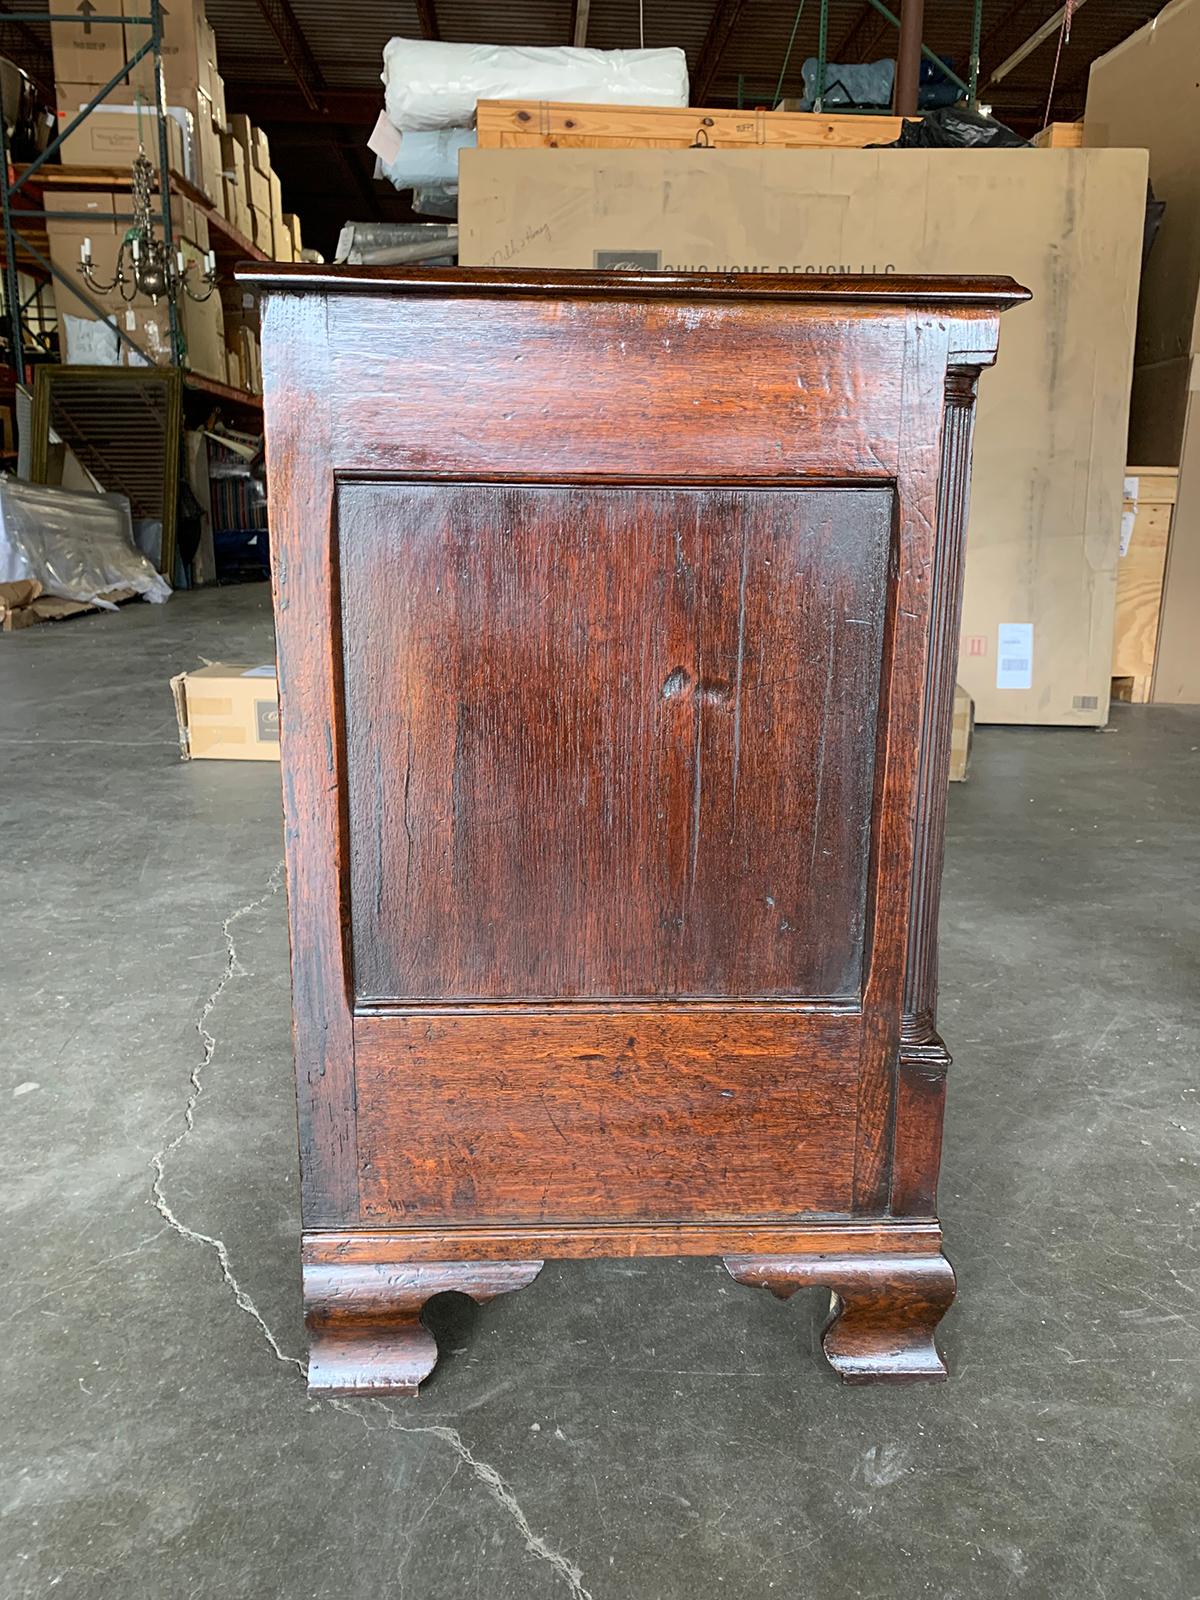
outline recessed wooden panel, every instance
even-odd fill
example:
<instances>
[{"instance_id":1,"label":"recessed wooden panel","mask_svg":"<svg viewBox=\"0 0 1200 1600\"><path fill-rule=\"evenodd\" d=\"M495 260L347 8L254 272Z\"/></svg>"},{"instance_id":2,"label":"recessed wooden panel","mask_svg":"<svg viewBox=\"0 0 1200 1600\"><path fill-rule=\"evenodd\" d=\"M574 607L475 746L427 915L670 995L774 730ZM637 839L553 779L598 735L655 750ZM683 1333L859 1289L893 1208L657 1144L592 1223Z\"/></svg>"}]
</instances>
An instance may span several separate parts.
<instances>
[{"instance_id":1,"label":"recessed wooden panel","mask_svg":"<svg viewBox=\"0 0 1200 1600\"><path fill-rule=\"evenodd\" d=\"M337 512L344 656L354 976L359 998L500 1000L544 997L853 996L861 988L869 830L893 498L891 489L638 487L352 482L340 485Z\"/></svg>"},{"instance_id":2,"label":"recessed wooden panel","mask_svg":"<svg viewBox=\"0 0 1200 1600\"><path fill-rule=\"evenodd\" d=\"M594 1221L784 1217L849 1211L852 1197L854 1112L861 1016L773 1010L591 1013L573 1008L554 1014L400 1015L356 1018L354 1025L363 1223ZM687 1160L681 1159L677 1130L687 1127Z\"/></svg>"}]
</instances>

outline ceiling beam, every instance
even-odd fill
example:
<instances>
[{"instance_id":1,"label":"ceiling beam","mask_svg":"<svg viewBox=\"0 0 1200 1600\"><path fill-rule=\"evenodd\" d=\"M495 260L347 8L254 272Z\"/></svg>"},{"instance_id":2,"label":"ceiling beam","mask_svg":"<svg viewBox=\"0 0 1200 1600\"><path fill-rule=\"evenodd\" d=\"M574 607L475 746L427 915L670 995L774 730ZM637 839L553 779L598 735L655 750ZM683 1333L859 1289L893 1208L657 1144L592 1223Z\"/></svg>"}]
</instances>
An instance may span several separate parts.
<instances>
[{"instance_id":1,"label":"ceiling beam","mask_svg":"<svg viewBox=\"0 0 1200 1600\"><path fill-rule=\"evenodd\" d=\"M985 59L989 58L992 47L1006 32L1028 6L1030 0L1016 0L1015 4L1011 5L1000 18L981 34L980 50L981 58Z\"/></svg>"},{"instance_id":2,"label":"ceiling beam","mask_svg":"<svg viewBox=\"0 0 1200 1600\"><path fill-rule=\"evenodd\" d=\"M323 90L319 96L319 103L315 108L294 92L285 88L262 88L243 80L226 77L227 98L233 109L248 109L255 122L262 124L345 124L368 127L374 124L382 105L382 86L361 90Z\"/></svg>"},{"instance_id":3,"label":"ceiling beam","mask_svg":"<svg viewBox=\"0 0 1200 1600\"><path fill-rule=\"evenodd\" d=\"M326 86L324 76L302 31L288 0L257 0L259 10L273 31L305 101L311 110L320 112L323 108L321 96Z\"/></svg>"},{"instance_id":4,"label":"ceiling beam","mask_svg":"<svg viewBox=\"0 0 1200 1600\"><path fill-rule=\"evenodd\" d=\"M440 40L441 36L439 23L436 12L435 0L416 0L416 6L419 27L423 38L429 40Z\"/></svg>"},{"instance_id":5,"label":"ceiling beam","mask_svg":"<svg viewBox=\"0 0 1200 1600\"><path fill-rule=\"evenodd\" d=\"M863 6L861 11L829 59L842 63L850 61L851 57L850 53L859 42L859 37L866 30L867 24L873 20L878 20L878 14L870 4Z\"/></svg>"},{"instance_id":6,"label":"ceiling beam","mask_svg":"<svg viewBox=\"0 0 1200 1600\"><path fill-rule=\"evenodd\" d=\"M988 83L988 88L1000 81L1032 54L1061 27L1066 13L1066 5L1062 5L991 73ZM1074 0L1074 12L1080 10L1087 0Z\"/></svg>"},{"instance_id":7,"label":"ceiling beam","mask_svg":"<svg viewBox=\"0 0 1200 1600\"><path fill-rule=\"evenodd\" d=\"M721 59L746 5L746 0L718 0L699 57L692 84L692 102L701 106L706 104Z\"/></svg>"}]
</instances>

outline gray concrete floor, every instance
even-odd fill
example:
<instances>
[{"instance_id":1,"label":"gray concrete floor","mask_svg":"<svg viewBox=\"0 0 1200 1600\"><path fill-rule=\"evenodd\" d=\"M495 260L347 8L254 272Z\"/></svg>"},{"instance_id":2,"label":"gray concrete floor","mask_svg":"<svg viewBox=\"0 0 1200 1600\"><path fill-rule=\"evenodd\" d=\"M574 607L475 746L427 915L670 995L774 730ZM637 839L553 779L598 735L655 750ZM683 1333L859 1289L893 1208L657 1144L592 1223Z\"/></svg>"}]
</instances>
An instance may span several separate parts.
<instances>
[{"instance_id":1,"label":"gray concrete floor","mask_svg":"<svg viewBox=\"0 0 1200 1600\"><path fill-rule=\"evenodd\" d=\"M272 875L282 853L276 767L178 762L167 678L204 658L257 660L272 650L268 593L256 585L0 638L3 1063L3 1286L0 1595L136 1599L642 1600L887 1597L1194 1597L1200 1593L1196 1540L1198 1339L1197 834L1200 711L1120 709L1108 733L983 729L970 785L952 790L943 929L943 1026L954 1053L942 1208L961 1296L942 1327L952 1380L903 1390L841 1388L815 1354L822 1296L779 1304L701 1260L547 1265L537 1285L478 1314L455 1308L441 1323L448 1354L419 1402L312 1402L291 1359L302 1354L284 903ZM206 1057L199 1019L214 1041L192 1130L180 1143L190 1075ZM153 1158L163 1150L164 1191L181 1235L152 1206Z\"/></svg>"}]
</instances>

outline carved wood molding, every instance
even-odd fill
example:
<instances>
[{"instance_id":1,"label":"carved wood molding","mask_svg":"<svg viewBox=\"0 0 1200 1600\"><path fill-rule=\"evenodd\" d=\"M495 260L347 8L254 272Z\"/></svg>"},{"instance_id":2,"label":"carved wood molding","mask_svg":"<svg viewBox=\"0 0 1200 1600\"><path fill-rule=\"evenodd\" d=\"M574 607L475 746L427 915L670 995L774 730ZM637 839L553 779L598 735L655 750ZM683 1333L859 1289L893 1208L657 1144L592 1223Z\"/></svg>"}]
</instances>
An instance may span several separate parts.
<instances>
[{"instance_id":1,"label":"carved wood molding","mask_svg":"<svg viewBox=\"0 0 1200 1600\"><path fill-rule=\"evenodd\" d=\"M941 1253L920 1256L726 1257L724 1265L737 1282L766 1289L784 1301L803 1287L818 1286L832 1290L831 1314L822 1334L823 1351L839 1376L848 1383L897 1382L946 1378L946 1368L934 1344L934 1330L955 1296L955 1277L949 1262Z\"/></svg>"},{"instance_id":2,"label":"carved wood molding","mask_svg":"<svg viewBox=\"0 0 1200 1600\"><path fill-rule=\"evenodd\" d=\"M947 370L936 546L931 578L929 660L924 701L915 817L913 889L909 929L902 1040L917 1043L933 1038L936 1023L937 935L946 804L962 594L963 561L970 482L971 445L978 366L958 366Z\"/></svg>"},{"instance_id":3,"label":"carved wood molding","mask_svg":"<svg viewBox=\"0 0 1200 1600\"><path fill-rule=\"evenodd\" d=\"M434 1296L450 1291L464 1293L481 1304L530 1284L542 1269L542 1261L443 1262L351 1261L341 1258L336 1244L305 1240L303 1278L305 1321L310 1340L309 1391L342 1395L387 1393L413 1396L438 1360L437 1344L420 1319L425 1306Z\"/></svg>"}]
</instances>

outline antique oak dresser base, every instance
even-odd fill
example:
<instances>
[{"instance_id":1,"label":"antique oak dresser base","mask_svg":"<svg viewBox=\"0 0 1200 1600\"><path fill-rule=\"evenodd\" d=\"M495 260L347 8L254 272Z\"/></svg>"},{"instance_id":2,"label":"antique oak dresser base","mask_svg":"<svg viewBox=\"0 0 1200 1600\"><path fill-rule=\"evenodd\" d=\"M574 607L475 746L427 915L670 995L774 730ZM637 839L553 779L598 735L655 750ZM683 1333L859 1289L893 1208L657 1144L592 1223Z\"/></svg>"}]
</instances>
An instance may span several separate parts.
<instances>
[{"instance_id":1,"label":"antique oak dresser base","mask_svg":"<svg viewBox=\"0 0 1200 1600\"><path fill-rule=\"evenodd\" d=\"M438 1358L422 1312L448 1290L484 1303L533 1283L547 1258L716 1256L736 1281L786 1299L807 1286L831 1293L824 1353L846 1382L944 1378L933 1335L955 1292L935 1210L947 1053L936 1031L936 937L975 380L995 356L999 312L1027 295L1008 279L809 278L296 267L245 273L263 289L263 346L302 1182L304 1298L314 1392L414 1394Z\"/></svg>"},{"instance_id":2,"label":"antique oak dresser base","mask_svg":"<svg viewBox=\"0 0 1200 1600\"><path fill-rule=\"evenodd\" d=\"M767 1289L784 1301L805 1286L827 1289L833 1298L822 1341L826 1356L843 1381L854 1383L943 1379L947 1372L934 1344L934 1329L954 1298L954 1274L942 1250L938 1224L881 1222L873 1226L848 1223L807 1226L625 1227L579 1230L583 1236L538 1229L464 1230L461 1240L445 1232L403 1233L307 1233L302 1243L306 1325L310 1335L309 1390L341 1395L373 1393L414 1394L437 1362L436 1342L420 1321L425 1304L437 1295L455 1291L482 1303L532 1283L548 1258L593 1259L600 1257L722 1255L729 1274L739 1283Z\"/></svg>"}]
</instances>

